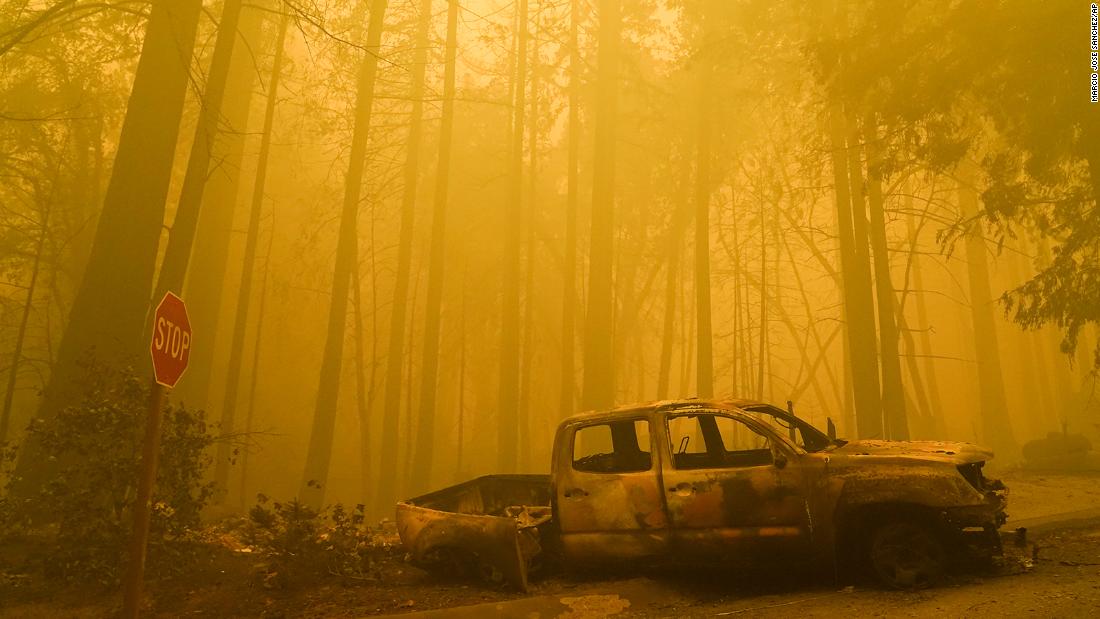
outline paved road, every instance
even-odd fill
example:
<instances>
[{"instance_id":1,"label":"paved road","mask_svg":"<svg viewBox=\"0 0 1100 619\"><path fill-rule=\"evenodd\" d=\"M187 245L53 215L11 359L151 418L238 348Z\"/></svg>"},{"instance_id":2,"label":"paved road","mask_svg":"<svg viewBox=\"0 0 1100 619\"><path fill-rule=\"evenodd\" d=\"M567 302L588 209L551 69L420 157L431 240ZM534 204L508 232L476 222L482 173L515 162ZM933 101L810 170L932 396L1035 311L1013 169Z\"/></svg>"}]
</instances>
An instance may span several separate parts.
<instances>
[{"instance_id":1,"label":"paved road","mask_svg":"<svg viewBox=\"0 0 1100 619\"><path fill-rule=\"evenodd\" d=\"M852 587L839 588L803 578L749 582L732 582L742 576L715 574L677 574L577 584L569 592L454 608L403 614L406 619L602 619L626 617L790 617L870 616L947 617L1100 617L1100 507L1013 520L1006 527L1006 531L1026 526L1031 544L1025 549L1008 548L1005 566L988 575L962 575L950 585L917 593ZM1030 560L1038 546L1038 561Z\"/></svg>"}]
</instances>

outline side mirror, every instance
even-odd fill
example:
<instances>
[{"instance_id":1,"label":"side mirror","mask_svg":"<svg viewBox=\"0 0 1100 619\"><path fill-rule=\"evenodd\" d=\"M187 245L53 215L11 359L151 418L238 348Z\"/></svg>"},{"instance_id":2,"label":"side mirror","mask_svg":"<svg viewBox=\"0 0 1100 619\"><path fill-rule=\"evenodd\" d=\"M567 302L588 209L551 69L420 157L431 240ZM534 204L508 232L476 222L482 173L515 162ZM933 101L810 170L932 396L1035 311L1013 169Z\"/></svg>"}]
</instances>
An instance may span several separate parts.
<instances>
[{"instance_id":1,"label":"side mirror","mask_svg":"<svg viewBox=\"0 0 1100 619\"><path fill-rule=\"evenodd\" d=\"M774 464L776 468L781 469L785 468L788 462L787 456L781 453L777 453L774 458Z\"/></svg>"}]
</instances>

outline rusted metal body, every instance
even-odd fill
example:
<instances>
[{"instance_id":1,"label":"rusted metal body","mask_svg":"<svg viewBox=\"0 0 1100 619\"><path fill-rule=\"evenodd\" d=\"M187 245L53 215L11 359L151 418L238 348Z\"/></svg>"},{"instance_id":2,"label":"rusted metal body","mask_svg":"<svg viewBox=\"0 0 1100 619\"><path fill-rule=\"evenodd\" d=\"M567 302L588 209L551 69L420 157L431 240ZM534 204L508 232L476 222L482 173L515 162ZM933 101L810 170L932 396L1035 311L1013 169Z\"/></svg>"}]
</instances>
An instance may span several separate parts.
<instances>
[{"instance_id":1,"label":"rusted metal body","mask_svg":"<svg viewBox=\"0 0 1100 619\"><path fill-rule=\"evenodd\" d=\"M486 580L507 582L522 590L526 590L528 573L532 563L541 551L539 528L550 522L550 475L488 475L448 488L398 503L396 517L399 534L414 563L425 567L462 570L477 569Z\"/></svg>"},{"instance_id":2,"label":"rusted metal body","mask_svg":"<svg viewBox=\"0 0 1100 619\"><path fill-rule=\"evenodd\" d=\"M813 561L830 571L839 553L882 517L923 519L958 547L986 556L1000 551L997 529L1004 522L1005 490L1001 483L984 479L980 469L993 453L968 444L943 442L835 441L789 413L759 402L682 400L661 402L578 415L565 420L557 430L549 477L531 502L511 501L511 505L551 505L556 542L566 563L589 565L602 561L723 562L756 566L762 561ZM399 531L414 557L425 555L438 538L463 539L485 556L508 556L507 580L525 587L527 557L520 552L515 521L499 516L483 516L494 510L475 500L446 503L430 497L467 496L463 485L398 505ZM442 532L425 539L428 522Z\"/></svg>"}]
</instances>

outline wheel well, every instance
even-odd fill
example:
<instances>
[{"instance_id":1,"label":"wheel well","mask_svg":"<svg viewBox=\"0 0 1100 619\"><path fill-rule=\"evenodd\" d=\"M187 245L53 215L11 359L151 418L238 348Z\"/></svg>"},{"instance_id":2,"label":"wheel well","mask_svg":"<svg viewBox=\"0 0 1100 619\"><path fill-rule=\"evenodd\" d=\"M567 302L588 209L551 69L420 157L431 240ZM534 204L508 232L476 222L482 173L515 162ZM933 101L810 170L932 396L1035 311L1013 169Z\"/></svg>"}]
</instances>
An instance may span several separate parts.
<instances>
[{"instance_id":1,"label":"wheel well","mask_svg":"<svg viewBox=\"0 0 1100 619\"><path fill-rule=\"evenodd\" d=\"M902 520L919 522L928 526L935 532L942 534L942 521L939 510L924 505L911 503L893 502L848 506L837 510L837 526L836 545L838 557L854 558L859 556L870 536L871 532L881 525L889 522Z\"/></svg>"}]
</instances>

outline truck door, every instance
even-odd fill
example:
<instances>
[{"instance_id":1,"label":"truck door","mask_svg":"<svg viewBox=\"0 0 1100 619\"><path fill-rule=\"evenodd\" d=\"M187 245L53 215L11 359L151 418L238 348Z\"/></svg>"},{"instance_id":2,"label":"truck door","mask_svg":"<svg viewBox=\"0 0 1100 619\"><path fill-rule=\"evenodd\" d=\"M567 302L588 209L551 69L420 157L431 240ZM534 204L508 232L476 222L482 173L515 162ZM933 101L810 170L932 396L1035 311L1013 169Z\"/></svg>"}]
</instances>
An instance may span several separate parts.
<instances>
[{"instance_id":1,"label":"truck door","mask_svg":"<svg viewBox=\"0 0 1100 619\"><path fill-rule=\"evenodd\" d=\"M659 479L659 460L654 454L655 445L647 418L643 417L594 422L567 428L559 439L559 450L555 467L555 498L556 518L560 526L563 550L567 557L577 561L642 558L661 554L666 550L668 528Z\"/></svg>"},{"instance_id":2,"label":"truck door","mask_svg":"<svg viewBox=\"0 0 1100 619\"><path fill-rule=\"evenodd\" d=\"M670 551L674 557L701 556L735 562L751 563L763 558L776 559L810 551L811 533L806 489L797 463L788 460L798 457L776 438L733 416L708 412L693 412L668 416L666 428L672 455L663 472L663 488L668 506L670 533Z\"/></svg>"}]
</instances>

